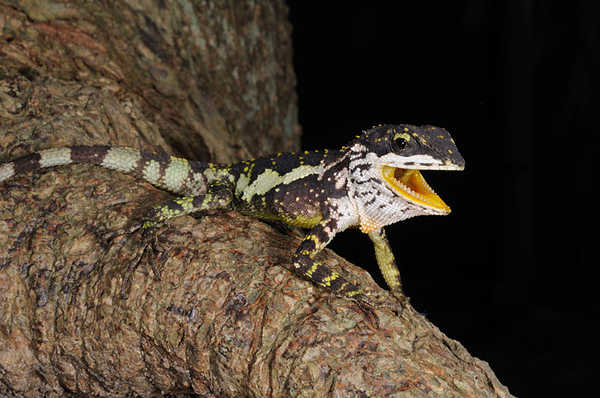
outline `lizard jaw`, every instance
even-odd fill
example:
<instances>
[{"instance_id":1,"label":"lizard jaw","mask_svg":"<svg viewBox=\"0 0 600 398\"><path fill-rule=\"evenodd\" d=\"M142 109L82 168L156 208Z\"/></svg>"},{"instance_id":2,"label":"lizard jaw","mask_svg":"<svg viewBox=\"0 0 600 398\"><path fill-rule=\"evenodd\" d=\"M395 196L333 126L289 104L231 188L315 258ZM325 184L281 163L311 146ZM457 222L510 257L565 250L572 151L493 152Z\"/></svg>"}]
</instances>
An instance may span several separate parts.
<instances>
[{"instance_id":1,"label":"lizard jaw","mask_svg":"<svg viewBox=\"0 0 600 398\"><path fill-rule=\"evenodd\" d=\"M406 169L388 166L383 166L381 172L384 179L394 190L398 194L407 200L411 202L435 211L436 213L444 215L449 213L450 209L425 181L419 170L415 169Z\"/></svg>"}]
</instances>

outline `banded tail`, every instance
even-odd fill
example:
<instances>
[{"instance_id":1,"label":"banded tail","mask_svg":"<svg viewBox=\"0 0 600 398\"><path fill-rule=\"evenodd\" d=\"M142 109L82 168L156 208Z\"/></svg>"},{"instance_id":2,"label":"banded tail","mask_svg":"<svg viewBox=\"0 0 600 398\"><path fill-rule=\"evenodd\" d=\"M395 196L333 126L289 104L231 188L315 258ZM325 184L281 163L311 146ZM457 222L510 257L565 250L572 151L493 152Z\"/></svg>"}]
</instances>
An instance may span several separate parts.
<instances>
[{"instance_id":1,"label":"banded tail","mask_svg":"<svg viewBox=\"0 0 600 398\"><path fill-rule=\"evenodd\" d=\"M0 183L12 176L34 170L61 165L78 164L98 165L110 169L118 170L138 177L158 187L180 195L197 195L205 192L207 184L217 178L220 170L225 171L225 167L209 163L199 162L175 157L162 153L157 153L125 147L98 146L76 146L48 149L26 155L0 166ZM209 177L205 172L208 168L216 171Z\"/></svg>"}]
</instances>

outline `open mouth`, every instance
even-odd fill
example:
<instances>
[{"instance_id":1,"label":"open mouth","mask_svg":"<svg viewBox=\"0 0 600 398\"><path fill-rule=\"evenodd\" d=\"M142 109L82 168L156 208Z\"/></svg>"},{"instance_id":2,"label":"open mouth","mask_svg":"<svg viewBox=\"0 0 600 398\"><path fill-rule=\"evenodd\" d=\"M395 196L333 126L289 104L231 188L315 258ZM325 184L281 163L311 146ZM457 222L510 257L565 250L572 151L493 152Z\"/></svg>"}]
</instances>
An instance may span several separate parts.
<instances>
[{"instance_id":1,"label":"open mouth","mask_svg":"<svg viewBox=\"0 0 600 398\"><path fill-rule=\"evenodd\" d=\"M436 210L441 213L449 213L450 209L436 193L431 188L427 183L419 171L415 169L405 169L387 166L383 166L382 170L382 174L384 178L401 196L414 203Z\"/></svg>"}]
</instances>

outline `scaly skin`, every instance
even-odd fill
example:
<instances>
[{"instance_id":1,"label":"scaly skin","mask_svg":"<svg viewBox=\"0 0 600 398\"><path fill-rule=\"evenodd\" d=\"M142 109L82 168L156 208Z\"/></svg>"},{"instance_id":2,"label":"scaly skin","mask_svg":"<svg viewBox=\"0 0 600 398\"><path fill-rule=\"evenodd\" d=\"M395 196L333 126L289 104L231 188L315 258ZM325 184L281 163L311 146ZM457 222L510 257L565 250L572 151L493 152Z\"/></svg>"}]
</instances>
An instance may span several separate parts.
<instances>
[{"instance_id":1,"label":"scaly skin","mask_svg":"<svg viewBox=\"0 0 600 398\"><path fill-rule=\"evenodd\" d=\"M463 170L464 161L447 131L433 126L381 125L366 131L340 150L331 150L284 153L228 165L220 165L189 160L123 147L95 146L76 146L44 150L24 156L0 166L0 182L18 174L40 168L71 164L94 164L132 174L156 186L179 195L176 199L150 209L142 221L142 230L147 234L169 219L204 210L232 210L265 220L274 220L310 229L293 256L293 264L300 275L343 296L359 301L368 301L362 290L316 260L316 256L337 234L348 228L360 228L373 242L379 267L393 295L403 305L406 301L395 259L384 231L385 226L418 215L447 215L451 209L428 187L418 170Z\"/></svg>"}]
</instances>

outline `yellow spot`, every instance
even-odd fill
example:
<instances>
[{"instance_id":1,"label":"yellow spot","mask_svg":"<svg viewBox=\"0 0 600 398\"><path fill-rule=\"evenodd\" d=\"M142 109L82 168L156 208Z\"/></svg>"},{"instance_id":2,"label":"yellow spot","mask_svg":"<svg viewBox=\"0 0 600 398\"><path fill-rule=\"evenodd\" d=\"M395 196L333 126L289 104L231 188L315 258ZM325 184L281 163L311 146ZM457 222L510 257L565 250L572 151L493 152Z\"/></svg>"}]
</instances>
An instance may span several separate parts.
<instances>
[{"instance_id":1,"label":"yellow spot","mask_svg":"<svg viewBox=\"0 0 600 398\"><path fill-rule=\"evenodd\" d=\"M310 278L318 268L319 266L319 264L315 263L309 270L305 272L305 275L309 277Z\"/></svg>"},{"instance_id":2,"label":"yellow spot","mask_svg":"<svg viewBox=\"0 0 600 398\"><path fill-rule=\"evenodd\" d=\"M335 272L332 272L332 274L324 279L322 283L322 285L329 287L330 286L332 281L336 280L339 276L340 275Z\"/></svg>"},{"instance_id":3,"label":"yellow spot","mask_svg":"<svg viewBox=\"0 0 600 398\"><path fill-rule=\"evenodd\" d=\"M401 133L394 136L394 139L402 138L406 140L408 142L410 142L411 138L412 138L410 134L405 133Z\"/></svg>"},{"instance_id":4,"label":"yellow spot","mask_svg":"<svg viewBox=\"0 0 600 398\"><path fill-rule=\"evenodd\" d=\"M194 208L193 203L194 198L192 197L183 197L176 199L175 202L176 203L183 207L184 211L189 211L193 209Z\"/></svg>"},{"instance_id":5,"label":"yellow spot","mask_svg":"<svg viewBox=\"0 0 600 398\"><path fill-rule=\"evenodd\" d=\"M354 291L347 292L344 294L348 297L355 297L353 296L361 294L364 292L361 290L358 290Z\"/></svg>"},{"instance_id":6,"label":"yellow spot","mask_svg":"<svg viewBox=\"0 0 600 398\"><path fill-rule=\"evenodd\" d=\"M315 242L315 245L319 247L320 241L316 235L307 235L305 238L305 240L309 240Z\"/></svg>"}]
</instances>

